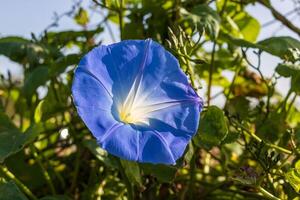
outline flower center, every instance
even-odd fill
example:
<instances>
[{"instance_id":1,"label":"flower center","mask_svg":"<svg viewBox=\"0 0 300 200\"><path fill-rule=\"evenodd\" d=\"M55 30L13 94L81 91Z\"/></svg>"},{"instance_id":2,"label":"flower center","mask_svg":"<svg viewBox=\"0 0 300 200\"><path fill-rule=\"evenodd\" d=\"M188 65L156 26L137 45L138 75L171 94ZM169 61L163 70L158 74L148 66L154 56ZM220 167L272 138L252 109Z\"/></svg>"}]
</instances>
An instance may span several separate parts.
<instances>
[{"instance_id":1,"label":"flower center","mask_svg":"<svg viewBox=\"0 0 300 200\"><path fill-rule=\"evenodd\" d=\"M119 110L119 116L121 121L125 123L129 123L136 124L140 122L144 118L144 114L140 112L137 111L140 109L134 109L134 106L129 106L124 104Z\"/></svg>"}]
</instances>

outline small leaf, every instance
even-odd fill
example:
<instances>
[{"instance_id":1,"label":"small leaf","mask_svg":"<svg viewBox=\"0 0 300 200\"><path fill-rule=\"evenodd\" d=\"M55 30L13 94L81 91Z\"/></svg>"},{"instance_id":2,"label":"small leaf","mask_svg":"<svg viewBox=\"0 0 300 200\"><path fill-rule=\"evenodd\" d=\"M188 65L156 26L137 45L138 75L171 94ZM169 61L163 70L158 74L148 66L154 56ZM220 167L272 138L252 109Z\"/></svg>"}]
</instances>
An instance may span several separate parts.
<instances>
[{"instance_id":1,"label":"small leaf","mask_svg":"<svg viewBox=\"0 0 300 200\"><path fill-rule=\"evenodd\" d=\"M196 145L199 146L204 145L205 147L210 149L214 146L220 145L227 135L228 133L228 129L226 120L224 114L222 110L215 106L210 106L207 110L207 111L202 114L199 127L200 127L198 132L194 140Z\"/></svg>"},{"instance_id":2,"label":"small leaf","mask_svg":"<svg viewBox=\"0 0 300 200\"><path fill-rule=\"evenodd\" d=\"M300 191L300 160L296 162L295 166L296 167L291 169L286 173L285 174L286 180L287 180L297 193L298 192Z\"/></svg>"},{"instance_id":3,"label":"small leaf","mask_svg":"<svg viewBox=\"0 0 300 200\"><path fill-rule=\"evenodd\" d=\"M75 16L74 18L77 24L81 25L82 26L86 26L88 24L89 20L88 12L84 9L82 8L80 8L78 12Z\"/></svg>"},{"instance_id":4,"label":"small leaf","mask_svg":"<svg viewBox=\"0 0 300 200\"><path fill-rule=\"evenodd\" d=\"M290 77L298 73L300 74L300 64L286 63L280 63L276 68L276 72L282 76L286 77Z\"/></svg>"},{"instance_id":5,"label":"small leaf","mask_svg":"<svg viewBox=\"0 0 300 200\"><path fill-rule=\"evenodd\" d=\"M98 160L102 162L107 166L113 168L119 168L117 160L112 157L103 149L97 144L96 140L92 139L89 140L85 140L82 142L85 147L90 150L93 155L94 153L94 155Z\"/></svg>"},{"instance_id":6,"label":"small leaf","mask_svg":"<svg viewBox=\"0 0 300 200\"><path fill-rule=\"evenodd\" d=\"M126 160L120 160L121 162L121 164L124 169L125 173L127 177L130 181L131 182L136 185L140 187L142 186L142 181L141 177L140 170L138 163Z\"/></svg>"},{"instance_id":7,"label":"small leaf","mask_svg":"<svg viewBox=\"0 0 300 200\"><path fill-rule=\"evenodd\" d=\"M35 68L33 71L28 74L25 80L23 88L23 92L27 99L30 99L32 96L36 91L38 87L44 84L45 84L48 79L48 67L44 66L42 66Z\"/></svg>"},{"instance_id":8,"label":"small leaf","mask_svg":"<svg viewBox=\"0 0 300 200\"><path fill-rule=\"evenodd\" d=\"M43 107L44 101L40 101L35 110L34 117L35 122L37 123L41 121L43 113Z\"/></svg>"},{"instance_id":9,"label":"small leaf","mask_svg":"<svg viewBox=\"0 0 300 200\"><path fill-rule=\"evenodd\" d=\"M28 200L26 196L22 193L13 181L9 181L9 182L2 184L0 184L0 200Z\"/></svg>"},{"instance_id":10,"label":"small leaf","mask_svg":"<svg viewBox=\"0 0 300 200\"><path fill-rule=\"evenodd\" d=\"M191 21L195 28L199 30L201 33L204 29L207 33L207 34L213 38L216 38L218 35L220 27L220 18L217 12L207 5L201 4L203 5L198 5L194 7L190 13L187 11L183 9L181 10L182 14L186 16L186 19Z\"/></svg>"}]
</instances>

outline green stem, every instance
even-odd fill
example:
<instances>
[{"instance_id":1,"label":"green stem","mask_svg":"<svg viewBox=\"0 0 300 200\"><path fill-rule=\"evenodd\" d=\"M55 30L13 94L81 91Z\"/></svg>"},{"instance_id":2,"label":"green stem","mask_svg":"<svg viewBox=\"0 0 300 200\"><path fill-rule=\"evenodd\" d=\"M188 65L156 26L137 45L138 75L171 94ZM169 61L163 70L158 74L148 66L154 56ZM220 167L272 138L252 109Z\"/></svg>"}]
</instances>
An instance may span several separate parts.
<instances>
[{"instance_id":1,"label":"green stem","mask_svg":"<svg viewBox=\"0 0 300 200\"><path fill-rule=\"evenodd\" d=\"M127 190L128 196L128 200L134 200L134 191L133 186L126 175L124 167L122 165L120 160L118 158L119 163L121 176L122 176Z\"/></svg>"},{"instance_id":2,"label":"green stem","mask_svg":"<svg viewBox=\"0 0 300 200\"><path fill-rule=\"evenodd\" d=\"M2 165L0 165L0 170L4 175L13 180L16 184L30 199L34 200L38 200L38 199L30 190L27 186L23 184L20 180L16 178L12 172L10 172L8 168Z\"/></svg>"},{"instance_id":3,"label":"green stem","mask_svg":"<svg viewBox=\"0 0 300 200\"><path fill-rule=\"evenodd\" d=\"M75 166L74 173L71 186L70 189L71 193L73 191L76 185L78 175L80 167L81 160L80 159L81 155L81 151L79 148L76 155Z\"/></svg>"},{"instance_id":4,"label":"green stem","mask_svg":"<svg viewBox=\"0 0 300 200\"><path fill-rule=\"evenodd\" d=\"M34 146L32 145L30 145L30 150L31 150L33 155L41 169L45 179L50 189L52 194L56 194L56 191L51 179L51 178L48 172L42 163L42 162L39 155L38 154Z\"/></svg>"},{"instance_id":5,"label":"green stem","mask_svg":"<svg viewBox=\"0 0 300 200\"><path fill-rule=\"evenodd\" d=\"M120 33L120 37L122 41L123 37L123 0L119 0L120 5L119 6L118 13L119 19Z\"/></svg>"},{"instance_id":6,"label":"green stem","mask_svg":"<svg viewBox=\"0 0 300 200\"><path fill-rule=\"evenodd\" d=\"M194 153L190 162L190 181L188 187L188 196L191 198L189 199L194 199L194 193L196 173L196 162L197 156L199 149L200 148L196 148Z\"/></svg>"},{"instance_id":7,"label":"green stem","mask_svg":"<svg viewBox=\"0 0 300 200\"><path fill-rule=\"evenodd\" d=\"M211 94L212 81L213 75L214 60L215 56L216 46L216 39L213 44L213 48L211 56L211 61L209 71L209 78L208 82L207 95L207 105L210 106Z\"/></svg>"},{"instance_id":8,"label":"green stem","mask_svg":"<svg viewBox=\"0 0 300 200\"><path fill-rule=\"evenodd\" d=\"M280 198L278 198L273 195L269 192L260 186L258 186L258 190L266 197L271 200L280 200Z\"/></svg>"},{"instance_id":9,"label":"green stem","mask_svg":"<svg viewBox=\"0 0 300 200\"><path fill-rule=\"evenodd\" d=\"M276 110L277 111L281 110L280 109L281 107L284 111L285 110L286 105L289 98L292 93L293 93L292 89L289 89L289 90L285 98L284 99L279 105Z\"/></svg>"},{"instance_id":10,"label":"green stem","mask_svg":"<svg viewBox=\"0 0 300 200\"><path fill-rule=\"evenodd\" d=\"M254 133L250 131L242 125L238 123L235 123L236 125L244 131L251 136L256 140L259 142L263 142L263 140L258 136ZM275 149L282 152L283 153L290 154L294 153L293 152L289 150L284 148L271 143L265 142L266 147L267 146Z\"/></svg>"},{"instance_id":11,"label":"green stem","mask_svg":"<svg viewBox=\"0 0 300 200\"><path fill-rule=\"evenodd\" d=\"M289 105L288 106L286 114L287 112L287 116L290 111L297 97L297 96L296 92L295 94L291 101Z\"/></svg>"}]
</instances>

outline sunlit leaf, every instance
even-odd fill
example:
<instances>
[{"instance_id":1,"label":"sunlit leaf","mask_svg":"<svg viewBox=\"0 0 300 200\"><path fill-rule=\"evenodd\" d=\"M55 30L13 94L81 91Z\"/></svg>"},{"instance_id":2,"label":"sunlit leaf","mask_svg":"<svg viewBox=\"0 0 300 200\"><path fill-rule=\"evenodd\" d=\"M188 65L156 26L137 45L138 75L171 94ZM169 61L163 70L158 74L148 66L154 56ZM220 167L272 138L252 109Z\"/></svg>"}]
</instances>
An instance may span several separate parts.
<instances>
[{"instance_id":1,"label":"sunlit leaf","mask_svg":"<svg viewBox=\"0 0 300 200\"><path fill-rule=\"evenodd\" d=\"M102 162L107 166L113 168L119 168L117 160L110 156L104 149L100 148L96 141L97 140L91 139L89 140L83 140L83 144L86 148L90 150L93 155L100 161Z\"/></svg>"},{"instance_id":2,"label":"sunlit leaf","mask_svg":"<svg viewBox=\"0 0 300 200\"><path fill-rule=\"evenodd\" d=\"M247 40L245 41L255 42L259 34L260 30L260 25L258 21L249 14L245 12L240 12L239 14L235 15L234 20L237 25L238 26L240 31L243 36L243 39Z\"/></svg>"},{"instance_id":3,"label":"sunlit leaf","mask_svg":"<svg viewBox=\"0 0 300 200\"><path fill-rule=\"evenodd\" d=\"M297 193L298 192L300 191L300 161L297 161L296 165L295 163L295 168L290 169L285 175L286 179L289 183L294 189Z\"/></svg>"},{"instance_id":4,"label":"sunlit leaf","mask_svg":"<svg viewBox=\"0 0 300 200\"><path fill-rule=\"evenodd\" d=\"M86 26L88 24L89 20L88 12L84 9L82 8L80 8L78 12L75 16L74 18L77 24L81 25L82 26Z\"/></svg>"}]
</instances>

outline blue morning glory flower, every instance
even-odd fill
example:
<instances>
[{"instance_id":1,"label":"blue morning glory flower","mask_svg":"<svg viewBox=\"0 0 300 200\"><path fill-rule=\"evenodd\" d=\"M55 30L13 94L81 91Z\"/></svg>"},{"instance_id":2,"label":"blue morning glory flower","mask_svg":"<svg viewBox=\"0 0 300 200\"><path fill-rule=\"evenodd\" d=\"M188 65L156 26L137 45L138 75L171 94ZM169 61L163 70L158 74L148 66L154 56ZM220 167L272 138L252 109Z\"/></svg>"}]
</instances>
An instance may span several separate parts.
<instances>
[{"instance_id":1,"label":"blue morning glory flower","mask_svg":"<svg viewBox=\"0 0 300 200\"><path fill-rule=\"evenodd\" d=\"M82 58L75 72L72 89L73 99L79 115L97 140L99 145L110 153L123 159L141 162L175 164L176 160L181 157L187 145L196 131L199 123L199 115L202 108L202 101L190 85L186 76L180 68L177 59L156 42L148 40L128 40L106 46L102 45L95 48Z\"/></svg>"}]
</instances>

